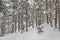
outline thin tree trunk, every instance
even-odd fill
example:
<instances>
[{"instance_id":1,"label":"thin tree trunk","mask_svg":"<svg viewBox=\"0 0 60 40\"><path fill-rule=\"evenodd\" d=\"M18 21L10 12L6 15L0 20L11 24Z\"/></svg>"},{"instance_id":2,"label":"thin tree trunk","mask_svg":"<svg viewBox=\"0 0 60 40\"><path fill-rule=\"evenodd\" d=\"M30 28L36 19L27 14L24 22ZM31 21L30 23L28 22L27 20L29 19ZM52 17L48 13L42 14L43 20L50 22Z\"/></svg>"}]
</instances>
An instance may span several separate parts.
<instances>
[{"instance_id":1,"label":"thin tree trunk","mask_svg":"<svg viewBox=\"0 0 60 40\"><path fill-rule=\"evenodd\" d=\"M28 24L27 13L27 0L26 1L26 31L28 31Z\"/></svg>"},{"instance_id":2,"label":"thin tree trunk","mask_svg":"<svg viewBox=\"0 0 60 40\"><path fill-rule=\"evenodd\" d=\"M15 15L15 33L17 29L17 15Z\"/></svg>"},{"instance_id":3,"label":"thin tree trunk","mask_svg":"<svg viewBox=\"0 0 60 40\"><path fill-rule=\"evenodd\" d=\"M57 5L55 9L56 10L55 15L55 28L57 28ZM57 4L57 0L56 0L56 4Z\"/></svg>"},{"instance_id":4,"label":"thin tree trunk","mask_svg":"<svg viewBox=\"0 0 60 40\"><path fill-rule=\"evenodd\" d=\"M15 10L13 13L13 22L12 29L12 33L14 33L14 16Z\"/></svg>"},{"instance_id":5,"label":"thin tree trunk","mask_svg":"<svg viewBox=\"0 0 60 40\"><path fill-rule=\"evenodd\" d=\"M21 12L21 26L22 28L22 23L23 23L22 21L23 17L22 19L23 15ZM21 29L21 31L22 31L22 30Z\"/></svg>"},{"instance_id":6,"label":"thin tree trunk","mask_svg":"<svg viewBox=\"0 0 60 40\"><path fill-rule=\"evenodd\" d=\"M52 14L50 12L50 22L51 28L53 26L52 23Z\"/></svg>"},{"instance_id":7,"label":"thin tree trunk","mask_svg":"<svg viewBox=\"0 0 60 40\"><path fill-rule=\"evenodd\" d=\"M49 0L46 0L46 12L48 8L47 5L48 7L48 2L47 1ZM49 24L48 18L48 14L46 14L47 20L47 24Z\"/></svg>"},{"instance_id":8,"label":"thin tree trunk","mask_svg":"<svg viewBox=\"0 0 60 40\"><path fill-rule=\"evenodd\" d=\"M47 24L49 24L48 18L48 14L46 14L47 18Z\"/></svg>"},{"instance_id":9,"label":"thin tree trunk","mask_svg":"<svg viewBox=\"0 0 60 40\"><path fill-rule=\"evenodd\" d=\"M20 12L18 15L18 31L20 31Z\"/></svg>"},{"instance_id":10,"label":"thin tree trunk","mask_svg":"<svg viewBox=\"0 0 60 40\"><path fill-rule=\"evenodd\" d=\"M60 5L58 5L58 15L59 21L58 19L59 25L58 23L59 28L59 32L60 30ZM58 0L58 4L59 2L59 0Z\"/></svg>"},{"instance_id":11,"label":"thin tree trunk","mask_svg":"<svg viewBox=\"0 0 60 40\"><path fill-rule=\"evenodd\" d=\"M32 16L32 26L34 29L34 18Z\"/></svg>"},{"instance_id":12,"label":"thin tree trunk","mask_svg":"<svg viewBox=\"0 0 60 40\"><path fill-rule=\"evenodd\" d=\"M51 28L53 26L52 23L52 13L50 11L50 22ZM51 10L51 1L49 1L50 7Z\"/></svg>"},{"instance_id":13,"label":"thin tree trunk","mask_svg":"<svg viewBox=\"0 0 60 40\"><path fill-rule=\"evenodd\" d=\"M36 27L37 25L37 15L36 17Z\"/></svg>"},{"instance_id":14,"label":"thin tree trunk","mask_svg":"<svg viewBox=\"0 0 60 40\"><path fill-rule=\"evenodd\" d=\"M59 32L60 30L60 14L59 16Z\"/></svg>"},{"instance_id":15,"label":"thin tree trunk","mask_svg":"<svg viewBox=\"0 0 60 40\"><path fill-rule=\"evenodd\" d=\"M27 17L26 16L26 31L28 31L28 26L27 25L28 25L27 21ZM27 12L26 15L27 16Z\"/></svg>"}]
</instances>

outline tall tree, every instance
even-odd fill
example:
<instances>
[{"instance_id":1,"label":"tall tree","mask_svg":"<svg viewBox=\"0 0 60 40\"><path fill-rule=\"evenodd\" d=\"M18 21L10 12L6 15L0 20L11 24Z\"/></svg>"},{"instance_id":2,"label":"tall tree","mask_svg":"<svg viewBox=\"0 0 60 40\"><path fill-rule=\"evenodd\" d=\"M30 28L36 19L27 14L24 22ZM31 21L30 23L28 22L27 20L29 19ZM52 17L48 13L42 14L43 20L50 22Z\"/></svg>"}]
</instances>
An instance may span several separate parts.
<instances>
[{"instance_id":1,"label":"tall tree","mask_svg":"<svg viewBox=\"0 0 60 40\"><path fill-rule=\"evenodd\" d=\"M28 23L27 14L27 4L28 0L26 0L26 31L28 31L28 25L27 27Z\"/></svg>"},{"instance_id":2,"label":"tall tree","mask_svg":"<svg viewBox=\"0 0 60 40\"><path fill-rule=\"evenodd\" d=\"M52 13L50 11L50 24L52 28ZM49 3L50 7L49 5L50 9L53 9L51 7L52 5L50 0Z\"/></svg>"},{"instance_id":3,"label":"tall tree","mask_svg":"<svg viewBox=\"0 0 60 40\"><path fill-rule=\"evenodd\" d=\"M46 0L46 12L48 9L48 0ZM48 17L48 12L46 15L47 20L47 24L49 24Z\"/></svg>"},{"instance_id":4,"label":"tall tree","mask_svg":"<svg viewBox=\"0 0 60 40\"><path fill-rule=\"evenodd\" d=\"M57 0L56 1L55 5L56 5L55 11L56 9L55 14L55 28L57 28L57 2L58 4Z\"/></svg>"},{"instance_id":5,"label":"tall tree","mask_svg":"<svg viewBox=\"0 0 60 40\"><path fill-rule=\"evenodd\" d=\"M4 19L5 15L5 11L3 11L4 9L3 5L4 7L4 5L2 0L0 0L0 12L4 12L2 13L3 17L2 21L3 21L1 24L1 35L2 37L5 33L5 17Z\"/></svg>"}]
</instances>

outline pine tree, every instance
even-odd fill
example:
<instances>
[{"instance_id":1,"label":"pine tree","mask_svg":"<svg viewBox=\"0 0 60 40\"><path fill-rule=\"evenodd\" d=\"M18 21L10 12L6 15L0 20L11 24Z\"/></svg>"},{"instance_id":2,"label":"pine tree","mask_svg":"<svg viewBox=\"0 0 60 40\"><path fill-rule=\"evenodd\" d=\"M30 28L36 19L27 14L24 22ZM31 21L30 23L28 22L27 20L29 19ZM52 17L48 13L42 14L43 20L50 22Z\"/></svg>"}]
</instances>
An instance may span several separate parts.
<instances>
[{"instance_id":1,"label":"pine tree","mask_svg":"<svg viewBox=\"0 0 60 40\"><path fill-rule=\"evenodd\" d=\"M3 5L4 7L3 2L4 1L0 0L0 12L3 12L2 15L3 13L3 21L2 19L3 22L1 24L1 35L0 36L3 36L5 33L5 20L4 19L5 13L4 12L6 12L2 10L4 10Z\"/></svg>"}]
</instances>

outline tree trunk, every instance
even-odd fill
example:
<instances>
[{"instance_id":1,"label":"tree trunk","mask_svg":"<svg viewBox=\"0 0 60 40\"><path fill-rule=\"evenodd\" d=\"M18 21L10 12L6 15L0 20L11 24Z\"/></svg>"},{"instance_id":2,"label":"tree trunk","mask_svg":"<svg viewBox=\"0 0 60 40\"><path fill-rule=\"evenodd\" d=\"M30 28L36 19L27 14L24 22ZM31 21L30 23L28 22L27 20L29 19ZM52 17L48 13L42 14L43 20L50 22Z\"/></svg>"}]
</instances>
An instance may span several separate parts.
<instances>
[{"instance_id":1,"label":"tree trunk","mask_svg":"<svg viewBox=\"0 0 60 40\"><path fill-rule=\"evenodd\" d=\"M18 15L18 31L20 31L20 12Z\"/></svg>"},{"instance_id":2,"label":"tree trunk","mask_svg":"<svg viewBox=\"0 0 60 40\"><path fill-rule=\"evenodd\" d=\"M15 33L17 29L17 15L15 15Z\"/></svg>"},{"instance_id":3,"label":"tree trunk","mask_svg":"<svg viewBox=\"0 0 60 40\"><path fill-rule=\"evenodd\" d=\"M26 31L28 31L28 24L27 13L27 0L26 1Z\"/></svg>"},{"instance_id":4,"label":"tree trunk","mask_svg":"<svg viewBox=\"0 0 60 40\"><path fill-rule=\"evenodd\" d=\"M57 28L57 5L55 9L56 10L55 15L55 28ZM57 4L57 0L56 0L56 4L55 5Z\"/></svg>"},{"instance_id":5,"label":"tree trunk","mask_svg":"<svg viewBox=\"0 0 60 40\"><path fill-rule=\"evenodd\" d=\"M60 5L58 5L58 19L59 25L58 23L59 29L60 32ZM58 0L58 4L59 2L59 0Z\"/></svg>"},{"instance_id":6,"label":"tree trunk","mask_svg":"<svg viewBox=\"0 0 60 40\"><path fill-rule=\"evenodd\" d=\"M58 23L59 27L59 32L60 30L60 14L59 17L59 25Z\"/></svg>"},{"instance_id":7,"label":"tree trunk","mask_svg":"<svg viewBox=\"0 0 60 40\"><path fill-rule=\"evenodd\" d=\"M36 17L36 27L37 25L37 15Z\"/></svg>"},{"instance_id":8,"label":"tree trunk","mask_svg":"<svg viewBox=\"0 0 60 40\"><path fill-rule=\"evenodd\" d=\"M48 6L47 8L48 4L48 0L46 0L46 11L48 10ZM48 25L49 23L48 18L48 14L46 14L47 22Z\"/></svg>"},{"instance_id":9,"label":"tree trunk","mask_svg":"<svg viewBox=\"0 0 60 40\"><path fill-rule=\"evenodd\" d=\"M12 33L14 33L14 16L15 10L13 13L13 20L12 29Z\"/></svg>"},{"instance_id":10,"label":"tree trunk","mask_svg":"<svg viewBox=\"0 0 60 40\"><path fill-rule=\"evenodd\" d=\"M48 18L48 14L46 14L47 20L47 24L49 24Z\"/></svg>"},{"instance_id":11,"label":"tree trunk","mask_svg":"<svg viewBox=\"0 0 60 40\"><path fill-rule=\"evenodd\" d=\"M52 23L52 13L50 11L50 22L51 28L53 26ZM50 8L51 10L51 1L49 1Z\"/></svg>"}]
</instances>

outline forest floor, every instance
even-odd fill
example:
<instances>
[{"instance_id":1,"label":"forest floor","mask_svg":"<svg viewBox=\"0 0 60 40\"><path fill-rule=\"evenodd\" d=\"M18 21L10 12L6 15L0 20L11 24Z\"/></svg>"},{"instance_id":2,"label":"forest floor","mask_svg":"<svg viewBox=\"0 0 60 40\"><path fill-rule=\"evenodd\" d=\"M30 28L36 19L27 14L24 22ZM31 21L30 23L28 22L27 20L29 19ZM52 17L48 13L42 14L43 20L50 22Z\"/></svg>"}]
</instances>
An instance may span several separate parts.
<instances>
[{"instance_id":1,"label":"forest floor","mask_svg":"<svg viewBox=\"0 0 60 40\"><path fill-rule=\"evenodd\" d=\"M43 32L39 33L38 32L38 31L36 27L34 28L29 29L28 32L22 32L24 33L19 32L8 34L7 33L4 37L0 37L0 40L60 40L60 31L59 33L58 29L54 30L54 27L50 27L50 25L45 23L46 24L41 25L43 26L43 30L42 28Z\"/></svg>"}]
</instances>

